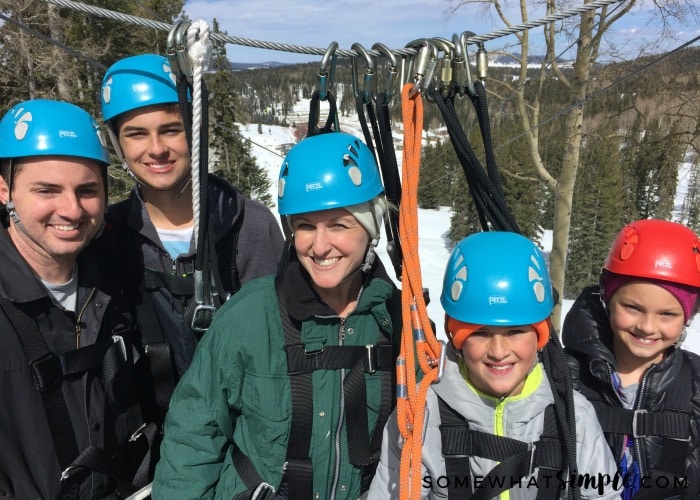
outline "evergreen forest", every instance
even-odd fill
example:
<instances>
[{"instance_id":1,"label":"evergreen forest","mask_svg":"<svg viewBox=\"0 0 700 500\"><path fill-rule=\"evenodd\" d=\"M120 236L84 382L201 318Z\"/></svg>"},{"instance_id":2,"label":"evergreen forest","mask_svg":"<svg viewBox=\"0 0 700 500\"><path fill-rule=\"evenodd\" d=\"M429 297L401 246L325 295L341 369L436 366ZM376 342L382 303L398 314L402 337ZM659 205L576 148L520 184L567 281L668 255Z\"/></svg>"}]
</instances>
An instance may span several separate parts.
<instances>
[{"instance_id":1,"label":"evergreen forest","mask_svg":"<svg viewBox=\"0 0 700 500\"><path fill-rule=\"evenodd\" d=\"M574 78L566 64L560 65L561 77L542 66L529 67L523 80L520 67L500 65L489 67L486 81L492 140L507 203L525 235L536 238L553 227L555 190L538 175L522 126L523 109L514 95L534 95L540 119L534 127L540 143L540 155L554 176L568 151L564 123L573 106L583 110L582 141L570 214L571 221L566 259L565 298L575 297L582 287L595 281L614 235L625 222L639 218L674 219L700 231L700 48L691 46L676 51L612 64L592 66L585 98L572 104L561 76ZM165 53L167 33L86 15L35 0L0 0L0 115L13 105L29 98L61 99L78 104L99 117L99 94L102 77L107 67L122 57L145 52ZM268 179L251 154L251 143L238 134L237 122L294 127L300 140L308 128L308 115L297 116L292 110L299 99L309 99L318 86L319 62L240 69L228 61L224 44L214 42L210 70L205 78L209 94L210 170L224 176L247 195L270 205ZM421 167L420 207L428 209L452 207L450 238L454 241L482 228L460 164L438 108L427 100L424 105L425 142ZM183 16L184 0L95 0L90 3L117 11L170 23ZM353 87L353 67L347 59L340 57L335 68L333 89L341 122L356 112L356 91ZM454 100L460 122L476 153L483 157L483 145L475 113L468 97ZM110 174L110 201L118 201L128 193L132 182L114 158ZM395 137L401 137L401 108L397 84L390 115ZM216 19L210 29L220 32ZM679 184L685 187L685 193L676 193ZM397 156L402 145L396 140Z\"/></svg>"}]
</instances>

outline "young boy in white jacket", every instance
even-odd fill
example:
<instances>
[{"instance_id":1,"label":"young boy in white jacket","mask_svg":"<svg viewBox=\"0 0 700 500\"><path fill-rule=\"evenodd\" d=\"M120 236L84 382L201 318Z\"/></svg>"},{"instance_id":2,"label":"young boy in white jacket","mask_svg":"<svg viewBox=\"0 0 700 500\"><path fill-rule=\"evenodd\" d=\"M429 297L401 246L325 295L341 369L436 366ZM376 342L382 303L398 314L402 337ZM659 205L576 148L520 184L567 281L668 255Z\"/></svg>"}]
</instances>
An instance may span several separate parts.
<instances>
[{"instance_id":1,"label":"young boy in white jacket","mask_svg":"<svg viewBox=\"0 0 700 500\"><path fill-rule=\"evenodd\" d=\"M547 498L619 498L615 464L591 404L577 392L572 395L576 438L561 417L557 418L555 402L567 399L553 389L539 354L550 341L550 317L554 304L551 285L543 255L534 243L519 234L504 232L482 232L467 237L456 246L448 262L441 299L446 314L445 327L450 341L442 379L427 390L422 452L421 495L422 499L445 498L497 498L504 500ZM394 412L385 429L380 462L368 495L370 499L399 498L400 468L403 441ZM575 441L575 464L571 460Z\"/></svg>"}]
</instances>

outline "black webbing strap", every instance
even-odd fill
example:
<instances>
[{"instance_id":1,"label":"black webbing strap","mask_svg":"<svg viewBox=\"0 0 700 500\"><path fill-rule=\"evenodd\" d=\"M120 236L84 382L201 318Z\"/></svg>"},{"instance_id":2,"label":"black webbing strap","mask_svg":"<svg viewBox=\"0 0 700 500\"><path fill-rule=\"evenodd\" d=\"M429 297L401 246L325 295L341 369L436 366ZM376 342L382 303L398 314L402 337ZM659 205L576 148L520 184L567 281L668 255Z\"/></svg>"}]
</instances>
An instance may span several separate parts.
<instances>
[{"instance_id":1,"label":"black webbing strap","mask_svg":"<svg viewBox=\"0 0 700 500\"><path fill-rule=\"evenodd\" d=\"M470 193L475 203L483 230L489 230L488 220L495 230L511 231L521 233L504 197L490 142L490 129L487 111L485 90L480 82L475 82L478 99L474 101L479 118L479 122L485 149L487 153L487 168L483 167L467 138L457 116L454 104L454 95L447 98L443 97L437 88L433 88L428 92L438 107L445 121L452 144L459 159L468 182Z\"/></svg>"},{"instance_id":2,"label":"black webbing strap","mask_svg":"<svg viewBox=\"0 0 700 500\"><path fill-rule=\"evenodd\" d=\"M50 384L40 391L53 443L61 470L65 470L78 454L77 442L69 413L61 389L61 384ZM0 296L0 308L3 309L19 338L26 356L30 363L51 354L35 322L5 297ZM60 499L77 498L79 491L79 484L63 490Z\"/></svg>"},{"instance_id":3,"label":"black webbing strap","mask_svg":"<svg viewBox=\"0 0 700 500\"><path fill-rule=\"evenodd\" d=\"M609 406L598 399L592 401L602 428L603 432L630 436L636 439L645 436L661 438L661 450L659 463L649 464L653 468L652 475L666 473L680 477L686 476L686 460L690 449L692 382L693 376L690 364L682 359L682 364L678 378L665 392L665 402L662 411L635 410ZM658 496L656 488L644 488L644 490L654 490ZM664 494L669 490L665 489Z\"/></svg>"},{"instance_id":4,"label":"black webbing strap","mask_svg":"<svg viewBox=\"0 0 700 500\"><path fill-rule=\"evenodd\" d=\"M312 372L321 369L333 370L358 368L364 374L365 372L372 373L376 371L391 371L395 369L394 348L390 343L381 343L376 345L358 346L325 346L322 351L307 353L303 344L296 343L285 345L288 363L288 375L295 375Z\"/></svg>"},{"instance_id":5,"label":"black webbing strap","mask_svg":"<svg viewBox=\"0 0 700 500\"><path fill-rule=\"evenodd\" d=\"M613 407L599 401L593 403L600 421L602 429L606 432L628 435L634 438L648 436L662 437L679 440L688 440L690 433L690 413L671 411L665 409L661 412L628 409L620 407Z\"/></svg>"},{"instance_id":6,"label":"black webbing strap","mask_svg":"<svg viewBox=\"0 0 700 500\"><path fill-rule=\"evenodd\" d=\"M105 376L104 384L107 385L113 378L121 363L125 362L125 358L119 351L124 348L123 339L121 344L111 338L77 349L59 354L47 352L42 356L29 362L37 383L37 388L41 392L51 389L56 385L60 385L64 379L104 365L105 355L119 363L108 363L112 369Z\"/></svg>"},{"instance_id":7,"label":"black webbing strap","mask_svg":"<svg viewBox=\"0 0 700 500\"><path fill-rule=\"evenodd\" d=\"M387 201L395 207L399 207L402 192L401 183L394 145L390 119L389 103L391 99L387 92L377 94L377 116L379 136L377 147L381 172ZM386 218L385 227L387 238L387 250L393 265L397 279L401 280L402 272L402 252L398 230L399 224L399 210L388 210Z\"/></svg>"},{"instance_id":8,"label":"black webbing strap","mask_svg":"<svg viewBox=\"0 0 700 500\"><path fill-rule=\"evenodd\" d=\"M235 447L232 456L232 461L237 473L248 489L233 496L233 500L263 500L274 497L275 489L261 478L255 469L252 463L247 456L242 453L238 447Z\"/></svg>"},{"instance_id":9,"label":"black webbing strap","mask_svg":"<svg viewBox=\"0 0 700 500\"><path fill-rule=\"evenodd\" d=\"M292 412L292 417L286 459L287 463L285 473L288 483L289 498L307 500L312 498L313 484L313 468L309 452L313 422L313 405L312 372L305 372L290 377ZM281 284L277 280L276 287L280 313L286 344L296 343L301 331L292 323L281 288Z\"/></svg>"},{"instance_id":10,"label":"black webbing strap","mask_svg":"<svg viewBox=\"0 0 700 500\"><path fill-rule=\"evenodd\" d=\"M377 159L381 174L387 200L396 207L399 207L401 196L401 189L400 178L393 141L388 105L390 98L385 92L377 95L378 110L376 113L372 100L367 101L366 97L361 93L356 96L356 109L366 145ZM398 210L388 210L385 220L385 228L387 236L387 250L393 265L397 279L401 280L402 270L402 253L398 231ZM373 138L376 140L376 150ZM370 125L372 130L370 134Z\"/></svg>"},{"instance_id":11,"label":"black webbing strap","mask_svg":"<svg viewBox=\"0 0 700 500\"><path fill-rule=\"evenodd\" d=\"M307 137L311 137L317 135L337 131L334 128L337 121L337 112L336 99L333 93L327 90L325 100L327 100L329 104L329 113L325 125L319 129L318 125L318 121L320 113L320 107L321 95L319 90L315 90L312 95L310 102L310 107L307 132Z\"/></svg>"},{"instance_id":12,"label":"black webbing strap","mask_svg":"<svg viewBox=\"0 0 700 500\"><path fill-rule=\"evenodd\" d=\"M78 485L87 479L92 472L103 474L112 479L116 485L116 489L113 493L118 498L125 498L148 484L151 464L151 453L157 432L157 427L153 422L141 426L129 439L128 446L143 440L143 444L139 449L146 449L143 453L139 452L138 457L126 456L121 460L134 461L134 465L138 465L133 473L131 482L123 479L115 464L115 460L102 449L94 446L87 446L63 472L61 479L64 488L74 485Z\"/></svg>"},{"instance_id":13,"label":"black webbing strap","mask_svg":"<svg viewBox=\"0 0 700 500\"><path fill-rule=\"evenodd\" d=\"M454 499L486 500L494 497L533 473L538 467L538 476L542 469L561 470L563 463L562 445L557 433L556 421L551 404L546 408L542 435L536 443L528 443L488 433L470 430L465 419L438 397L441 422L440 428L442 443L442 451L446 466L446 474L449 479L448 497ZM472 483L458 480L463 479L470 472L469 457L480 457L499 462L482 480L479 488L476 492ZM557 489L557 481L539 481L537 499L558 498L560 493Z\"/></svg>"}]
</instances>

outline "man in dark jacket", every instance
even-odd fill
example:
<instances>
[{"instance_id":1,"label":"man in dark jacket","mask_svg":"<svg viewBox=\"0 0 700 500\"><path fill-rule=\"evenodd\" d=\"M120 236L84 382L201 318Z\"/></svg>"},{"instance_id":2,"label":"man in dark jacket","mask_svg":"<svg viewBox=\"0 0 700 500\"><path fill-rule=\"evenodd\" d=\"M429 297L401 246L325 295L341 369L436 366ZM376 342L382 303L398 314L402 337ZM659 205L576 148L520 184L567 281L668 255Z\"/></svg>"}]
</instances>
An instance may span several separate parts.
<instances>
[{"instance_id":1,"label":"man in dark jacket","mask_svg":"<svg viewBox=\"0 0 700 500\"><path fill-rule=\"evenodd\" d=\"M106 201L106 169L109 158L96 122L88 113L74 105L59 101L31 100L12 107L0 123L0 211L0 253L3 263L0 267L0 465L0 498L98 498L113 492L114 486L105 475L90 472L93 457L119 454L140 421L132 419L139 413L132 399L130 327L119 300L102 280L94 255L87 246L102 227ZM79 466L76 459L80 453L88 468Z\"/></svg>"},{"instance_id":2,"label":"man in dark jacket","mask_svg":"<svg viewBox=\"0 0 700 500\"><path fill-rule=\"evenodd\" d=\"M163 418L174 384L189 366L198 342L208 326L208 314L251 279L275 272L283 243L280 226L270 210L262 204L247 198L226 182L213 175L205 176L207 204L201 197L201 211L208 210L209 231L199 224L200 232L205 232L209 240L200 248L202 241L194 229L200 221L193 207L193 176L185 123L180 111L175 80L167 58L153 54L142 54L117 61L105 73L102 90L102 113L115 148L124 166L137 181L130 198L109 208L105 246L115 252L123 276L129 277L128 292L138 305L138 322L144 335L142 351L149 362L157 406L158 421ZM212 292L195 297L198 276L201 287L212 284Z\"/></svg>"}]
</instances>

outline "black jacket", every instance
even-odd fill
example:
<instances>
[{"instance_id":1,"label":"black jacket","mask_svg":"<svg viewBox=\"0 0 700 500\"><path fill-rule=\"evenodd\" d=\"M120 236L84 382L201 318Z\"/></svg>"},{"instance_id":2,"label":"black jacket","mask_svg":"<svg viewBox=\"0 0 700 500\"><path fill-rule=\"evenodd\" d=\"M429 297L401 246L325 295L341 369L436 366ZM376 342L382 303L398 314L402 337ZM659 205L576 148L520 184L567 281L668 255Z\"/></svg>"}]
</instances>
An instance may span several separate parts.
<instances>
[{"instance_id":1,"label":"black jacket","mask_svg":"<svg viewBox=\"0 0 700 500\"><path fill-rule=\"evenodd\" d=\"M23 347L4 310L0 308L0 498L37 499L53 499L59 496L61 472L43 401ZM127 359L132 364L130 341L131 334L129 316L123 311L120 297L103 282L91 248L85 249L78 258L78 314L65 311L53 298L16 250L4 227L0 226L0 294L35 321L46 345L51 352L58 354L76 349L76 332L80 329L80 347L103 341L111 342L111 336L118 335L124 339ZM78 452L92 445L102 448L110 455L122 449L131 433L128 410L133 407L133 379L129 379L130 369L120 370L115 382L106 387L103 381L103 368L99 367L62 381L61 390L76 438ZM80 499L103 497L111 488L106 477L94 474L81 484Z\"/></svg>"},{"instance_id":2,"label":"black jacket","mask_svg":"<svg viewBox=\"0 0 700 500\"><path fill-rule=\"evenodd\" d=\"M599 287L592 286L585 289L576 300L565 318L562 336L565 348L572 371L574 386L594 401L600 401L612 407L622 407L621 403L613 387L611 375L617 369L612 347L613 337L608 315L601 299ZM689 400L687 407L691 415L687 435L690 439L686 442L677 441L671 449L678 450L685 455L685 475L687 479L687 488L680 488L681 498L700 498L700 356L681 349L671 348L661 362L650 367L641 379L634 409L658 412L667 410L670 391L683 390L681 396ZM644 436L635 438L635 460L639 463L641 477L655 477L648 482L649 487L643 487L635 498L644 495L648 498L678 498L667 489L655 487L666 483L664 479L655 479L668 460L662 457L664 440L658 436ZM606 438L618 462L623 448L623 435L606 432ZM682 382L683 367L690 368L691 383L686 384ZM671 477L671 486L675 479Z\"/></svg>"},{"instance_id":3,"label":"black jacket","mask_svg":"<svg viewBox=\"0 0 700 500\"><path fill-rule=\"evenodd\" d=\"M193 304L193 298L170 290L155 280L145 285L142 270L147 269L166 275L191 276L194 270L196 256L194 251L173 260L161 243L155 227L149 218L138 190L136 186L128 199L108 208L107 228L98 242L106 253L112 251L114 264L123 278L130 279L125 285L131 298L141 304L143 300L142 292L147 289L165 339L170 345L179 377L191 363L199 336L191 329L187 311ZM237 287L257 277L276 272L283 245L283 237L278 223L270 210L262 204L247 198L225 181L214 175L210 175L208 181L208 204L211 216L214 237L224 289L229 292L235 292ZM239 284L231 283L231 254L236 251L235 263ZM231 234L239 230L236 249ZM147 325L140 325L142 330L148 330Z\"/></svg>"}]
</instances>

